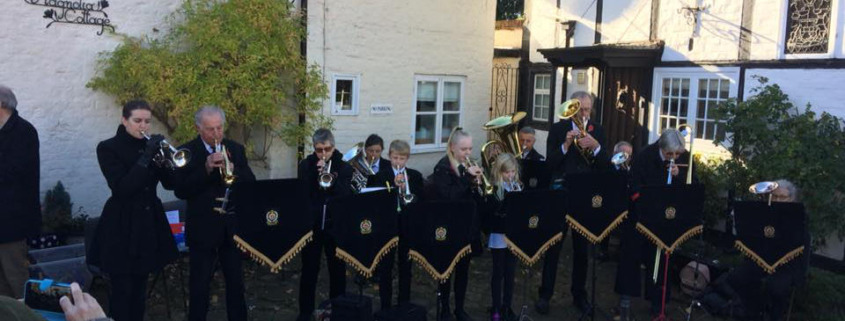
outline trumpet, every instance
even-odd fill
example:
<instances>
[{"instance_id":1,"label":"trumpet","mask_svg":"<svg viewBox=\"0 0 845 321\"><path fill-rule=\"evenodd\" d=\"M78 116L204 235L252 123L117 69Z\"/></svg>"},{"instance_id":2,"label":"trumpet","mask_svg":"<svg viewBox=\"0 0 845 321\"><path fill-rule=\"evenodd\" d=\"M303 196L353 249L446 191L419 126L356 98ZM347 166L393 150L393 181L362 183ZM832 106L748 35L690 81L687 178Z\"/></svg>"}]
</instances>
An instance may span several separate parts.
<instances>
[{"instance_id":1,"label":"trumpet","mask_svg":"<svg viewBox=\"0 0 845 321\"><path fill-rule=\"evenodd\" d=\"M479 194L484 195L491 195L494 193L494 189L488 178L486 176L483 171L483 168L479 167L482 171L481 174L481 180L482 178L481 184L479 187ZM471 160L468 155L465 160L465 166L467 169L474 166L478 167L476 163Z\"/></svg>"},{"instance_id":2,"label":"trumpet","mask_svg":"<svg viewBox=\"0 0 845 321\"><path fill-rule=\"evenodd\" d=\"M232 169L230 167L231 163L229 159L227 150L224 144L215 140L215 152L223 154L223 166L219 168L221 178L226 186L231 186L235 180L235 176Z\"/></svg>"},{"instance_id":3,"label":"trumpet","mask_svg":"<svg viewBox=\"0 0 845 321\"><path fill-rule=\"evenodd\" d=\"M165 140L160 141L160 151L155 155L154 160L159 167L164 167L172 169L184 167L191 160L191 152L187 149L177 149ZM150 136L142 130L141 133L145 139L150 140Z\"/></svg>"},{"instance_id":4,"label":"trumpet","mask_svg":"<svg viewBox=\"0 0 845 321\"><path fill-rule=\"evenodd\" d=\"M330 173L331 167L331 160L327 160L326 156L322 158L324 165L319 175L318 181L319 185L323 190L328 189L333 186L334 180L334 176Z\"/></svg>"},{"instance_id":5,"label":"trumpet","mask_svg":"<svg viewBox=\"0 0 845 321\"><path fill-rule=\"evenodd\" d=\"M616 166L623 170L628 170L630 166L629 163L630 158L630 154L629 154L625 152L619 152L615 154L614 154L611 159L611 163Z\"/></svg>"},{"instance_id":6,"label":"trumpet","mask_svg":"<svg viewBox=\"0 0 845 321\"><path fill-rule=\"evenodd\" d=\"M675 167L675 159L673 158L674 159L670 159L670 163L668 167L667 180L667 185L671 185L672 183L672 168Z\"/></svg>"},{"instance_id":7,"label":"trumpet","mask_svg":"<svg viewBox=\"0 0 845 321\"><path fill-rule=\"evenodd\" d=\"M570 119L578 129L578 136L574 139L573 144L577 147L584 158L587 162L592 163L594 159L592 150L581 148L578 143L579 139L586 137L587 130L586 126L588 121L587 117L580 117L579 113L581 104L579 99L570 99L560 104L558 118L563 120Z\"/></svg>"},{"instance_id":8,"label":"trumpet","mask_svg":"<svg viewBox=\"0 0 845 321\"><path fill-rule=\"evenodd\" d=\"M409 178L406 169L402 168L401 170L397 169L399 174L403 175L403 179L401 181L405 188L399 191L402 202L405 206L413 202L416 196L410 192L409 182Z\"/></svg>"}]
</instances>

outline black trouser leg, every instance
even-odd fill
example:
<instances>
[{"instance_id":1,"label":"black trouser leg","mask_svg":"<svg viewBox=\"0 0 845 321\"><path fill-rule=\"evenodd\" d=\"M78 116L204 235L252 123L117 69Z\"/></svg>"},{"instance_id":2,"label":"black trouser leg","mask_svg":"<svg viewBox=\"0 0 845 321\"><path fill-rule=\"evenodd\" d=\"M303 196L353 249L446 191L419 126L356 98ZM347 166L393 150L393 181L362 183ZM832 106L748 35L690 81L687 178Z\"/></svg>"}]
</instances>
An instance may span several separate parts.
<instances>
[{"instance_id":1,"label":"black trouser leg","mask_svg":"<svg viewBox=\"0 0 845 321\"><path fill-rule=\"evenodd\" d=\"M619 256L619 262L616 273L615 292L620 295L624 295L632 297L639 297L642 291L641 284L640 265L642 261L642 255L643 239L641 234L636 231L635 222L629 219L620 227L621 237Z\"/></svg>"},{"instance_id":2,"label":"black trouser leg","mask_svg":"<svg viewBox=\"0 0 845 321\"><path fill-rule=\"evenodd\" d=\"M313 312L315 304L315 296L316 286L318 279L321 261L320 258L323 240L320 232L315 231L314 237L311 243L305 246L301 253L302 266L299 291L299 314L301 317L308 316Z\"/></svg>"},{"instance_id":3,"label":"black trouser leg","mask_svg":"<svg viewBox=\"0 0 845 321\"><path fill-rule=\"evenodd\" d=\"M142 321L145 313L146 290L146 286L148 275L115 274L110 276L112 286L110 300L110 315L116 321Z\"/></svg>"},{"instance_id":4,"label":"black trouser leg","mask_svg":"<svg viewBox=\"0 0 845 321\"><path fill-rule=\"evenodd\" d=\"M388 254L387 254L381 262L378 268L379 278L379 292L381 309L385 310L390 308L392 304L393 282L393 277L392 273L395 259L396 251L392 251Z\"/></svg>"},{"instance_id":5,"label":"black trouser leg","mask_svg":"<svg viewBox=\"0 0 845 321\"><path fill-rule=\"evenodd\" d=\"M243 321L247 320L247 311L245 299L245 290L241 258L241 253L236 247L233 241L229 240L224 242L219 251L218 255L221 263L221 267L224 277L226 289L226 302L227 316L229 321Z\"/></svg>"},{"instance_id":6,"label":"black trouser leg","mask_svg":"<svg viewBox=\"0 0 845 321\"><path fill-rule=\"evenodd\" d=\"M573 257L572 282L570 290L574 300L585 299L587 298L586 289L586 282L588 265L588 241L580 233L572 233Z\"/></svg>"},{"instance_id":7,"label":"black trouser leg","mask_svg":"<svg viewBox=\"0 0 845 321\"><path fill-rule=\"evenodd\" d=\"M468 274L471 258L471 256L467 256L457 264L456 264L454 289L455 291L455 306L456 311L460 311L464 310L465 300L468 283Z\"/></svg>"},{"instance_id":8,"label":"black trouser leg","mask_svg":"<svg viewBox=\"0 0 845 321\"><path fill-rule=\"evenodd\" d=\"M327 264L329 272L330 290L330 298L334 299L339 296L344 294L346 290L346 270L345 265L335 254L337 246L333 236L325 232L323 233L324 241L323 249L326 256Z\"/></svg>"},{"instance_id":9,"label":"black trouser leg","mask_svg":"<svg viewBox=\"0 0 845 321\"><path fill-rule=\"evenodd\" d=\"M515 275L516 259L509 251L510 250L505 249L504 257L503 261L504 263L503 288L503 292L502 303L504 308L512 308L514 284Z\"/></svg>"},{"instance_id":10,"label":"black trouser leg","mask_svg":"<svg viewBox=\"0 0 845 321\"><path fill-rule=\"evenodd\" d=\"M654 314L660 312L662 301L664 278L664 270L666 263L664 251L660 251L659 265L657 273L657 282L653 282L654 264L655 260L656 246L649 242L644 242L643 253L643 259L646 260L647 271L646 280L646 297L651 303L651 312ZM671 286L667 284L666 289L666 295L665 299L667 303L670 302L671 294Z\"/></svg>"},{"instance_id":11,"label":"black trouser leg","mask_svg":"<svg viewBox=\"0 0 845 321\"><path fill-rule=\"evenodd\" d=\"M561 241L552 246L546 251L543 263L542 278L539 290L539 296L541 299L550 300L554 292L554 286L555 286L558 263L563 242Z\"/></svg>"},{"instance_id":12,"label":"black trouser leg","mask_svg":"<svg viewBox=\"0 0 845 321\"><path fill-rule=\"evenodd\" d=\"M411 271L412 263L409 258L409 249L407 242L403 242L400 235L400 242L398 248L398 272L399 300L399 304L405 303L410 301Z\"/></svg>"},{"instance_id":13,"label":"black trouser leg","mask_svg":"<svg viewBox=\"0 0 845 321\"><path fill-rule=\"evenodd\" d=\"M504 263L506 249L490 249L492 260L491 285L492 305L495 311L502 311L502 293L504 273L505 268Z\"/></svg>"},{"instance_id":14,"label":"black trouser leg","mask_svg":"<svg viewBox=\"0 0 845 321\"><path fill-rule=\"evenodd\" d=\"M189 276L189 287L190 291L189 306L189 315L188 319L191 321L205 321L209 305L210 284L212 280L217 254L215 249L196 247L191 247L189 254L190 261L189 266L190 273Z\"/></svg>"}]
</instances>

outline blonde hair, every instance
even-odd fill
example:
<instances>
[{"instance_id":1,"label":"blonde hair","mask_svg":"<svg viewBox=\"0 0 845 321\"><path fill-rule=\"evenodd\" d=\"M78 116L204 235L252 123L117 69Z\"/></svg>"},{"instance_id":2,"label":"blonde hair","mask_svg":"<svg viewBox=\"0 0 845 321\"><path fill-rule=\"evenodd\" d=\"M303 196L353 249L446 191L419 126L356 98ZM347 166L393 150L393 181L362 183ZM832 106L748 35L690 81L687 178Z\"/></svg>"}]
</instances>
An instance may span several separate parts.
<instances>
[{"instance_id":1,"label":"blonde hair","mask_svg":"<svg viewBox=\"0 0 845 321\"><path fill-rule=\"evenodd\" d=\"M502 153L497 156L492 169L493 181L500 185L504 180L504 173L511 170L515 171L514 181L520 181L519 172L519 164L516 158L513 154L509 153Z\"/></svg>"},{"instance_id":2,"label":"blonde hair","mask_svg":"<svg viewBox=\"0 0 845 321\"><path fill-rule=\"evenodd\" d=\"M410 154L410 147L408 143L406 141L402 140L394 140L390 143L389 148L389 154L395 153L399 155L405 156L409 156Z\"/></svg>"},{"instance_id":3,"label":"blonde hair","mask_svg":"<svg viewBox=\"0 0 845 321\"><path fill-rule=\"evenodd\" d=\"M454 154L452 150L452 147L457 144L458 141L463 138L471 138L471 135L465 131L464 131L462 127L455 127L451 133L447 142L447 155L453 168L457 169L459 164L463 163L464 160L460 160L456 159Z\"/></svg>"}]
</instances>

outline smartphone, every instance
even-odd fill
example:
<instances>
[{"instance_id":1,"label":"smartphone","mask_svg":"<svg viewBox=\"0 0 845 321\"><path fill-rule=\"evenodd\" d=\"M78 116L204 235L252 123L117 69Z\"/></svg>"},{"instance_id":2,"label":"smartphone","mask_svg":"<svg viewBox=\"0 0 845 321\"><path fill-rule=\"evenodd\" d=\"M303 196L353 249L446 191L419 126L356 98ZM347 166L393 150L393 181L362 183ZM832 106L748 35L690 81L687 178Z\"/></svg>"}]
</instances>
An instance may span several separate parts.
<instances>
[{"instance_id":1,"label":"smartphone","mask_svg":"<svg viewBox=\"0 0 845 321\"><path fill-rule=\"evenodd\" d=\"M28 280L25 286L24 302L27 306L34 310L41 312L53 313L57 313L63 316L63 311L59 303L61 297L66 296L72 300L70 285L65 283L57 283L50 279L42 280Z\"/></svg>"}]
</instances>

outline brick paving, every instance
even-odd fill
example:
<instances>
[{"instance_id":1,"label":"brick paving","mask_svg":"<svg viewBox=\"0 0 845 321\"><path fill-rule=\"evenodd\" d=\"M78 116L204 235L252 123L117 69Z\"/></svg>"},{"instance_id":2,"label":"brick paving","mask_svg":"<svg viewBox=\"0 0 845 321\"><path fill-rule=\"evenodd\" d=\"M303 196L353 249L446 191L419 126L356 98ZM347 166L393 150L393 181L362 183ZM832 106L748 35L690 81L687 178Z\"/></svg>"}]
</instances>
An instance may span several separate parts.
<instances>
[{"instance_id":1,"label":"brick paving","mask_svg":"<svg viewBox=\"0 0 845 321\"><path fill-rule=\"evenodd\" d=\"M245 259L244 264L246 284L246 293L250 320L285 321L294 320L297 313L297 298L299 282L298 259L291 263L280 274L271 274L267 269ZM559 264L556 288L549 315L540 315L533 309L533 303L536 299L541 266L533 267L533 275L526 280L526 275L518 267L513 308L518 314L524 302L528 304L528 314L533 321L560 320L577 320L580 314L572 305L572 299L569 293L571 262L571 245L567 237ZM155 283L148 305L146 321L186 320L186 314L183 304L183 295L180 286L180 276L175 265L171 266L165 278L168 279L167 290L162 282ZM489 320L487 310L490 305L490 256L486 251L484 256L473 258L467 298L467 310L477 320ZM597 265L597 296L598 306L609 312L619 299L613 291L616 262L604 262ZM435 283L421 270L414 265L412 287L412 301L429 308L429 320L434 320L435 308ZM213 282L211 304L208 321L226 321L224 283L219 270ZM689 298L680 294L679 289L674 290L675 297L666 310L673 320L684 320L682 306L689 304ZM317 304L328 297L328 274L323 263L317 290ZM650 320L648 313L648 302L641 299L635 299L632 304L637 320ZM374 311L379 308L377 284L364 287L364 294L373 297ZM104 288L95 288L92 293L107 307ZM350 268L347 291L357 292L357 287L352 280L352 271ZM701 312L694 316L693 320L717 320ZM182 260L184 282L187 287L187 259ZM596 320L607 320L597 315ZM168 302L170 313L169 318L167 311Z\"/></svg>"}]
</instances>

